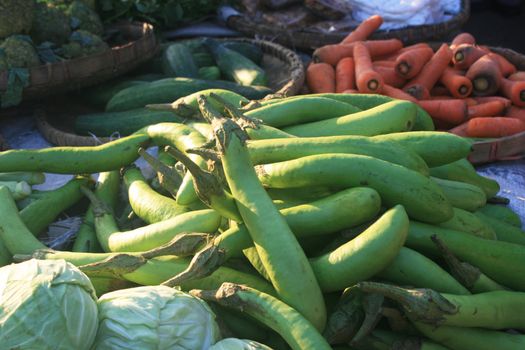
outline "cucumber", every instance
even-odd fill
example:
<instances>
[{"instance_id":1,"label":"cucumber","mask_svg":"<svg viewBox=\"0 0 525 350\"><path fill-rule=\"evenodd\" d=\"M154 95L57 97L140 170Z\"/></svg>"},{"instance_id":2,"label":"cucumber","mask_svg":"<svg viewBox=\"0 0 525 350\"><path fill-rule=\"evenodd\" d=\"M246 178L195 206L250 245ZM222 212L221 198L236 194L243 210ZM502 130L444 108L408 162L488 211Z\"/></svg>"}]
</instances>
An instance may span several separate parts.
<instances>
[{"instance_id":1,"label":"cucumber","mask_svg":"<svg viewBox=\"0 0 525 350\"><path fill-rule=\"evenodd\" d=\"M221 72L217 66L206 66L198 69L198 74L200 79L209 80L219 80L221 76Z\"/></svg>"},{"instance_id":2,"label":"cucumber","mask_svg":"<svg viewBox=\"0 0 525 350\"><path fill-rule=\"evenodd\" d=\"M215 60L214 60L212 55L208 52L196 52L198 53L193 53L192 56L194 61L198 68L199 67L214 66L215 64Z\"/></svg>"},{"instance_id":3,"label":"cucumber","mask_svg":"<svg viewBox=\"0 0 525 350\"><path fill-rule=\"evenodd\" d=\"M238 84L226 81L220 80L211 81L207 80L186 78L168 78L153 82L127 88L119 92L113 96L106 106L106 111L121 111L141 108L149 104L154 104L171 103L179 98L202 90L216 88L228 90L235 92L251 100L256 100L261 99L273 91L265 86L242 86Z\"/></svg>"},{"instance_id":4,"label":"cucumber","mask_svg":"<svg viewBox=\"0 0 525 350\"><path fill-rule=\"evenodd\" d=\"M126 136L131 134L141 128L148 125L163 122L182 122L182 119L170 111L160 111L141 108L127 111L117 112L105 112L81 115L75 121L75 132L82 135L93 134L100 137L109 136L117 132L122 136Z\"/></svg>"},{"instance_id":5,"label":"cucumber","mask_svg":"<svg viewBox=\"0 0 525 350\"><path fill-rule=\"evenodd\" d=\"M130 87L147 83L147 82L136 80L121 80L113 82L96 86L82 91L84 91L81 98L89 104L94 106L101 107L105 106L112 97L120 91Z\"/></svg>"},{"instance_id":6,"label":"cucumber","mask_svg":"<svg viewBox=\"0 0 525 350\"><path fill-rule=\"evenodd\" d=\"M233 50L241 54L259 66L261 64L263 57L263 52L259 46L247 42L233 41L228 41L223 43L223 46L231 50Z\"/></svg>"},{"instance_id":7,"label":"cucumber","mask_svg":"<svg viewBox=\"0 0 525 350\"><path fill-rule=\"evenodd\" d=\"M215 60L216 64L227 79L234 81L242 85L266 85L267 81L266 74L262 68L249 59L235 51L228 48L214 40L210 39L206 39L205 44L210 50Z\"/></svg>"},{"instance_id":8,"label":"cucumber","mask_svg":"<svg viewBox=\"0 0 525 350\"><path fill-rule=\"evenodd\" d=\"M191 50L186 45L179 43L175 43L167 47L163 54L162 59L163 71L165 75L192 78L198 78L198 69L192 57Z\"/></svg>"}]
</instances>

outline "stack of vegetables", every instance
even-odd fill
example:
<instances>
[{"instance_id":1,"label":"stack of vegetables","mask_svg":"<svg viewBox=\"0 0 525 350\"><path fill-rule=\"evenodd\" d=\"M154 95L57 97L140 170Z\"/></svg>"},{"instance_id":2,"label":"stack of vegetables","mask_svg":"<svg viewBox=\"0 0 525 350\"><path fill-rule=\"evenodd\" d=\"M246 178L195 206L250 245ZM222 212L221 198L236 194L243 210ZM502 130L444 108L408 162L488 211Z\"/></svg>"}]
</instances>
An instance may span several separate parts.
<instances>
[{"instance_id":1,"label":"stack of vegetables","mask_svg":"<svg viewBox=\"0 0 525 350\"><path fill-rule=\"evenodd\" d=\"M178 114L162 110L145 109L146 105L168 103L176 99L204 89L219 88L232 91L249 99L260 99L272 92L268 86L268 79L265 70L261 67L264 55L260 47L247 41L219 41L208 37L165 44L162 53L143 68L146 73L96 86L82 96L88 105L104 109L104 112L79 115L75 120L74 128L76 133L83 135L109 136L115 133L125 136L144 126L161 122L179 122L186 117L183 112Z\"/></svg>"},{"instance_id":2,"label":"stack of vegetables","mask_svg":"<svg viewBox=\"0 0 525 350\"><path fill-rule=\"evenodd\" d=\"M525 132L525 72L520 71L503 56L484 46L477 45L474 37L467 33L458 34L450 44L442 44L435 53L427 43L420 43L404 47L398 39L382 40L366 40L370 35L382 25L383 19L379 16L372 16L364 21L339 44L323 46L314 51L314 62L307 68L307 81L311 92L344 92L377 93L417 103L431 115L437 127L462 136L478 138L495 138Z\"/></svg>"},{"instance_id":3,"label":"stack of vegetables","mask_svg":"<svg viewBox=\"0 0 525 350\"><path fill-rule=\"evenodd\" d=\"M0 153L0 172L42 172L66 174L100 174L95 185L90 177L78 175L61 188L41 193L20 210L9 188L0 186L0 231L2 264L7 264L13 256L18 263L0 268L0 335L9 348L76 349L169 349L175 347L190 349L383 349L408 347L461 350L523 349L525 335L507 330L524 328L522 313L525 295L525 237L519 217L507 207L491 204L500 200L498 183L477 173L466 159L472 142L449 133L434 131L431 118L416 104L379 95L331 93L254 101L218 88L186 96L164 107L187 113L187 123L161 123L147 126L124 138L94 147L63 147L35 150L11 150ZM57 215L85 196L90 203L71 251L49 250L36 237ZM132 163L141 156L158 173L151 185ZM39 311L47 331L38 332L27 313ZM138 227L129 222L130 211L141 220ZM126 191L126 200L118 200L121 181ZM151 146L158 146L157 158L145 151Z\"/></svg>"}]
</instances>

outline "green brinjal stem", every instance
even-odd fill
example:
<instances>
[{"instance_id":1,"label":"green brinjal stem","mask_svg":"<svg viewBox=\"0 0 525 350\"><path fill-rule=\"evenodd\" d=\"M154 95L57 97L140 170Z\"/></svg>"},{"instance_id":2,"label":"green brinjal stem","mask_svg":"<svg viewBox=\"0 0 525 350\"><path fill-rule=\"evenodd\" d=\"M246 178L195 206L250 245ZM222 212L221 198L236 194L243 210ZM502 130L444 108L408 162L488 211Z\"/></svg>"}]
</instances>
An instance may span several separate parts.
<instances>
[{"instance_id":1,"label":"green brinjal stem","mask_svg":"<svg viewBox=\"0 0 525 350\"><path fill-rule=\"evenodd\" d=\"M471 290L474 285L479 278L481 274L480 270L473 266L465 262L461 262L449 249L443 241L436 235L432 235L431 238L437 247L450 269L453 276L462 284L467 288Z\"/></svg>"},{"instance_id":2,"label":"green brinjal stem","mask_svg":"<svg viewBox=\"0 0 525 350\"><path fill-rule=\"evenodd\" d=\"M400 303L403 307L406 313L410 315L412 319L425 321L431 323L438 323L444 320L444 315L450 314L454 314L458 312L457 306L453 304L440 294L430 289L407 289L392 285L373 282L360 282L355 286L364 292L381 294Z\"/></svg>"},{"instance_id":3,"label":"green brinjal stem","mask_svg":"<svg viewBox=\"0 0 525 350\"><path fill-rule=\"evenodd\" d=\"M202 248L202 245L210 241L211 235L204 233L182 233L174 237L170 242L158 247L142 253L141 256L147 259L165 255L173 255L183 257L195 254L195 252Z\"/></svg>"},{"instance_id":4,"label":"green brinjal stem","mask_svg":"<svg viewBox=\"0 0 525 350\"><path fill-rule=\"evenodd\" d=\"M350 342L358 330L364 319L364 312L362 306L362 294L358 289L354 289L345 296L342 296L335 310L329 316L326 327L323 332L323 335L330 344L341 344Z\"/></svg>"},{"instance_id":5,"label":"green brinjal stem","mask_svg":"<svg viewBox=\"0 0 525 350\"><path fill-rule=\"evenodd\" d=\"M139 148L138 152L146 161L157 173L159 180L160 185L174 197L175 197L178 190L182 182L182 179L176 171L168 166L164 164L154 157L147 153L145 149Z\"/></svg>"},{"instance_id":6,"label":"green brinjal stem","mask_svg":"<svg viewBox=\"0 0 525 350\"><path fill-rule=\"evenodd\" d=\"M216 176L209 172L202 169L183 153L173 147L167 146L166 151L185 166L192 175L196 192L200 199L211 208L215 209L223 216L238 222L242 222L242 219L239 213L234 199L231 194L226 191L219 181Z\"/></svg>"}]
</instances>

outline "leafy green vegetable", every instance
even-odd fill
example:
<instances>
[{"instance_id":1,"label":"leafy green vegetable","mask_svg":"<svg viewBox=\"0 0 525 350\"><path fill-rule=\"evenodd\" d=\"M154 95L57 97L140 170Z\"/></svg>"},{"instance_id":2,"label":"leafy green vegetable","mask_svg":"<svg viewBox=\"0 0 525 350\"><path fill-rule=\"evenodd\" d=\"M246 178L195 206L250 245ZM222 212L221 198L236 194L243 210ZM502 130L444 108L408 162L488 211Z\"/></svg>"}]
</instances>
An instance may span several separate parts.
<instances>
[{"instance_id":1,"label":"leafy green vegetable","mask_svg":"<svg viewBox=\"0 0 525 350\"><path fill-rule=\"evenodd\" d=\"M77 268L64 260L37 260L33 259L22 263L8 265L0 268L0 330L1 348L22 350L37 349L43 350L72 349L86 350L90 349L96 334L98 323L98 315L95 292L92 284L88 277Z\"/></svg>"},{"instance_id":2,"label":"leafy green vegetable","mask_svg":"<svg viewBox=\"0 0 525 350\"><path fill-rule=\"evenodd\" d=\"M29 85L29 81L30 75L28 68L8 68L8 73L7 90L0 94L0 104L2 108L10 107L18 105L22 100L23 89Z\"/></svg>"},{"instance_id":3,"label":"leafy green vegetable","mask_svg":"<svg viewBox=\"0 0 525 350\"><path fill-rule=\"evenodd\" d=\"M144 21L151 23L159 29L164 29L175 28L188 22L199 19L214 12L222 0L134 0L130 1L112 0L99 0L99 12L104 22L113 22L120 19Z\"/></svg>"},{"instance_id":4,"label":"leafy green vegetable","mask_svg":"<svg viewBox=\"0 0 525 350\"><path fill-rule=\"evenodd\" d=\"M94 346L97 350L112 349L125 349L158 350L169 349L206 350L220 338L218 327L215 321L215 315L204 301L181 291L164 286L146 286L119 290L105 294L98 300L100 324Z\"/></svg>"}]
</instances>

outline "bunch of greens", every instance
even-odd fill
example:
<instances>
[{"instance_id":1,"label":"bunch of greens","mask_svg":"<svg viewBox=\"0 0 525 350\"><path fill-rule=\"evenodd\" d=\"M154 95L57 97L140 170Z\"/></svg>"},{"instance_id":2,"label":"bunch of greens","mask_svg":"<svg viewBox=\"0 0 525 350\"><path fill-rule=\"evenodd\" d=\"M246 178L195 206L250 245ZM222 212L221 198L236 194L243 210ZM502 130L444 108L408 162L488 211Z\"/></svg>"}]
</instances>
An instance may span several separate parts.
<instances>
[{"instance_id":1,"label":"bunch of greens","mask_svg":"<svg viewBox=\"0 0 525 350\"><path fill-rule=\"evenodd\" d=\"M167 29L174 28L192 21L195 21L213 13L221 2L221 0L98 0L99 13L105 23L123 19L127 20L144 21L152 24L158 29Z\"/></svg>"}]
</instances>

